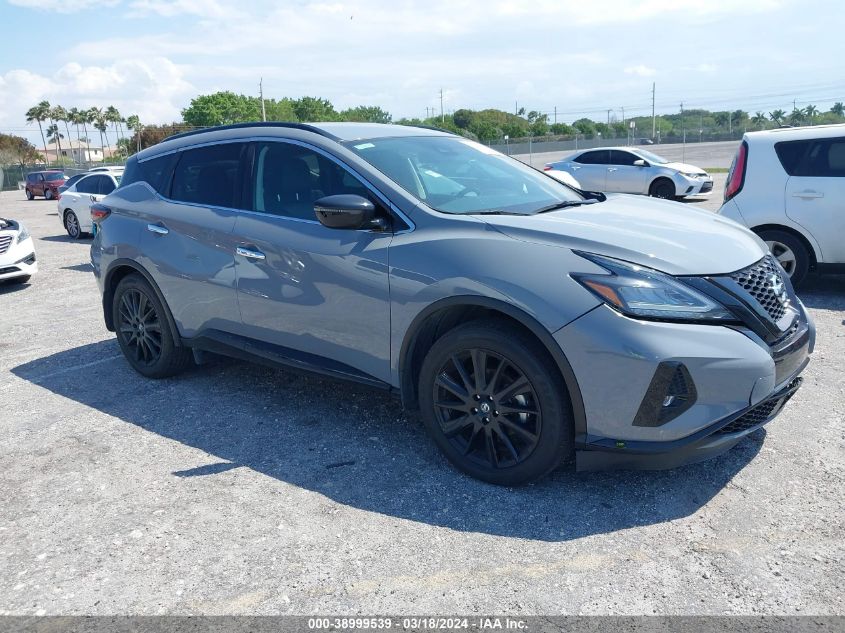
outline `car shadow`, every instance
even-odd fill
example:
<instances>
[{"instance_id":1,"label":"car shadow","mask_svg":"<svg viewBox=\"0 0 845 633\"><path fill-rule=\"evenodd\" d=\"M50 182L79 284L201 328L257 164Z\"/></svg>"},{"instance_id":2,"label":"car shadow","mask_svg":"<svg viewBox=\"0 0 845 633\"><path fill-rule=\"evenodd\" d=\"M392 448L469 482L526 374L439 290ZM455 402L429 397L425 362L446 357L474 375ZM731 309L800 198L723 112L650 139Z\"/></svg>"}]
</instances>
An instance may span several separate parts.
<instances>
[{"instance_id":1,"label":"car shadow","mask_svg":"<svg viewBox=\"0 0 845 633\"><path fill-rule=\"evenodd\" d=\"M0 281L0 295L9 294L27 289L31 284L31 282L22 283L18 281L10 280Z\"/></svg>"},{"instance_id":2,"label":"car shadow","mask_svg":"<svg viewBox=\"0 0 845 633\"><path fill-rule=\"evenodd\" d=\"M845 311L845 275L821 275L815 274L807 277L797 292L798 296L805 305L812 308Z\"/></svg>"},{"instance_id":3,"label":"car shadow","mask_svg":"<svg viewBox=\"0 0 845 633\"><path fill-rule=\"evenodd\" d=\"M85 263L81 264L74 265L61 267L61 269L65 270L69 270L81 272L93 272L93 266L89 263Z\"/></svg>"},{"instance_id":4,"label":"car shadow","mask_svg":"<svg viewBox=\"0 0 845 633\"><path fill-rule=\"evenodd\" d=\"M575 473L569 465L536 484L514 489L493 486L469 478L449 466L416 419L403 413L397 398L368 388L224 359L192 370L176 378L156 381L141 378L125 363L115 340L108 340L56 353L15 367L12 371L18 377L168 439L196 448L212 456L208 464L185 463L184 468L160 475L188 481L194 477L209 477L241 466L319 494L350 507L455 530L545 541L561 541L669 521L693 514L719 492L758 453L766 433L761 429L715 460L668 471ZM149 469L143 454L136 454L137 468Z\"/></svg>"},{"instance_id":5,"label":"car shadow","mask_svg":"<svg viewBox=\"0 0 845 633\"><path fill-rule=\"evenodd\" d=\"M43 241L52 242L76 243L83 244L90 246L89 236L84 236L79 239L72 238L68 235L63 235L48 236L37 238Z\"/></svg>"}]
</instances>

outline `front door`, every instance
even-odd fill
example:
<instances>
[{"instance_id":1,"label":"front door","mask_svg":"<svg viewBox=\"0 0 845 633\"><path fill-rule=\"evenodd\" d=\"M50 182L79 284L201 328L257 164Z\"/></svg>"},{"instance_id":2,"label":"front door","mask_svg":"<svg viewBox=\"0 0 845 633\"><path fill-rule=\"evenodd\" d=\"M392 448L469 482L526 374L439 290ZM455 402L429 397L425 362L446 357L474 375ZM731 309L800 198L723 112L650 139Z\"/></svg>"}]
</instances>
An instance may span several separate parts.
<instances>
[{"instance_id":1,"label":"front door","mask_svg":"<svg viewBox=\"0 0 845 633\"><path fill-rule=\"evenodd\" d=\"M635 166L634 162L641 159L630 152L622 150L611 150L607 173L606 191L611 192L638 194L645 193L647 166Z\"/></svg>"},{"instance_id":2,"label":"front door","mask_svg":"<svg viewBox=\"0 0 845 633\"><path fill-rule=\"evenodd\" d=\"M578 181L582 190L589 191L597 191L601 192L606 190L607 171L609 159L609 150L591 150L584 153L577 157L568 165L571 172Z\"/></svg>"},{"instance_id":3,"label":"front door","mask_svg":"<svg viewBox=\"0 0 845 633\"><path fill-rule=\"evenodd\" d=\"M336 162L318 151L302 145L285 142L262 142L254 145L253 171L251 179L252 212L239 213L234 233L239 241L235 267L243 336L311 355L336 370L353 369L386 382L390 380L390 313L388 271L388 248L393 237L390 232L366 230L343 230L327 228L318 222L314 213L314 201L326 195L353 193L368 197L379 206L378 201L356 177Z\"/></svg>"},{"instance_id":4,"label":"front door","mask_svg":"<svg viewBox=\"0 0 845 633\"><path fill-rule=\"evenodd\" d=\"M809 141L803 155L795 164L785 190L785 206L788 217L804 227L813 235L819 245L825 263L845 263L845 137Z\"/></svg>"}]
</instances>

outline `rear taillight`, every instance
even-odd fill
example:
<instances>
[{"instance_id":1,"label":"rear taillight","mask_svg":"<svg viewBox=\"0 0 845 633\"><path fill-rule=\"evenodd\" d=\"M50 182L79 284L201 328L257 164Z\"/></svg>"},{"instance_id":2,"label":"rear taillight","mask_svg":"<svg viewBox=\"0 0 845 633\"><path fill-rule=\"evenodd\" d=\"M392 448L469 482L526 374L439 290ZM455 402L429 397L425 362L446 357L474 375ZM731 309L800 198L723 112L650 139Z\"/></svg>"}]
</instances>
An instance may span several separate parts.
<instances>
[{"instance_id":1,"label":"rear taillight","mask_svg":"<svg viewBox=\"0 0 845 633\"><path fill-rule=\"evenodd\" d=\"M735 156L728 173L724 195L724 201L726 202L736 196L741 190L743 186L746 172L748 151L748 144L743 140Z\"/></svg>"},{"instance_id":2,"label":"rear taillight","mask_svg":"<svg viewBox=\"0 0 845 633\"><path fill-rule=\"evenodd\" d=\"M553 166L548 164L546 165L544 165L543 169L544 171L548 171L553 169Z\"/></svg>"},{"instance_id":3,"label":"rear taillight","mask_svg":"<svg viewBox=\"0 0 845 633\"><path fill-rule=\"evenodd\" d=\"M91 204L90 213L91 217L94 222L99 222L103 220L110 215L111 211L109 207L99 203Z\"/></svg>"}]
</instances>

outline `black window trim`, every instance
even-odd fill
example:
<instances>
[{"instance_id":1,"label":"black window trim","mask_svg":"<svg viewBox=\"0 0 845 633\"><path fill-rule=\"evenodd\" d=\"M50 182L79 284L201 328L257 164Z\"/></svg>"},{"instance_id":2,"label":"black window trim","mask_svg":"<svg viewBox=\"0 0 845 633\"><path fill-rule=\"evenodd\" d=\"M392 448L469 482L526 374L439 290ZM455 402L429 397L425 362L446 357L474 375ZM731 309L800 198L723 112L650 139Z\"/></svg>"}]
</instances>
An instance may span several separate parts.
<instances>
[{"instance_id":1,"label":"black window trim","mask_svg":"<svg viewBox=\"0 0 845 633\"><path fill-rule=\"evenodd\" d=\"M841 178L844 176L824 175L811 175L799 173L790 173L783 161L779 148L791 145L797 145L802 143L806 143L806 147L803 151L800 157L793 167L793 171L800 171L805 164L808 154L814 145L818 143L829 145L836 142L840 142L845 143L845 136L819 137L779 141L774 144L775 154L782 168L789 178Z\"/></svg>"},{"instance_id":2,"label":"black window trim","mask_svg":"<svg viewBox=\"0 0 845 633\"><path fill-rule=\"evenodd\" d=\"M175 174L183 157L181 154L169 168L169 172L162 189L167 192L167 200L174 203L183 204L204 208L212 208L239 211L243 210L238 208L177 200L172 198L172 187ZM185 152L196 149L200 149L204 147L222 145L237 142L244 145L241 151L241 158L248 156L250 149L250 142L246 140L231 141L227 139L226 141L205 143L179 148L178 152ZM242 201L243 197L243 179L241 175L244 170L243 161L239 161L238 171L239 175L236 179L238 187L234 201L236 204ZM172 152L166 152L155 157L161 157Z\"/></svg>"},{"instance_id":3,"label":"black window trim","mask_svg":"<svg viewBox=\"0 0 845 633\"><path fill-rule=\"evenodd\" d=\"M583 165L599 165L606 166L612 164L609 162L610 158L610 149L589 149L585 150L575 158L572 162L576 162ZM603 152L607 153L606 161L602 163L582 163L577 160L588 154L593 153L598 154Z\"/></svg>"},{"instance_id":4,"label":"black window trim","mask_svg":"<svg viewBox=\"0 0 845 633\"><path fill-rule=\"evenodd\" d=\"M275 142L286 143L301 146L316 152L348 171L361 181L384 205L389 211L400 219L408 227L392 231L394 235L413 231L416 227L412 220L394 204L366 178L361 175L359 171L349 166L346 162L323 149L307 142L294 139L275 136L252 136L240 138L206 142L189 145L150 156L138 161L143 162L175 153L210 145L217 145L237 142L246 143L253 148L257 142ZM253 214L265 217L271 217L300 222L313 223L319 223L319 220L309 220L284 216L263 212L187 202L175 200L154 190L149 184L144 182L148 189L152 190L155 196L166 202L204 208L213 208L240 213ZM177 161L171 169L167 181L167 186L162 188L169 194ZM251 176L252 171L254 150L248 150ZM368 232L373 229L359 229Z\"/></svg>"}]
</instances>

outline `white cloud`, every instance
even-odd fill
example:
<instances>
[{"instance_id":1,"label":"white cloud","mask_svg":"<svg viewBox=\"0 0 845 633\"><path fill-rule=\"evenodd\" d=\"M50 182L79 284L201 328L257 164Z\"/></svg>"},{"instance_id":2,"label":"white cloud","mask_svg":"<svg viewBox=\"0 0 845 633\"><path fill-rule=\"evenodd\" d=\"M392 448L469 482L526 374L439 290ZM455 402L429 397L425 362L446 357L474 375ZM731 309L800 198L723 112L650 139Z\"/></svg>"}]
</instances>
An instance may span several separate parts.
<instances>
[{"instance_id":1,"label":"white cloud","mask_svg":"<svg viewBox=\"0 0 845 633\"><path fill-rule=\"evenodd\" d=\"M625 68L623 72L630 75L634 75L642 77L650 77L655 75L657 71L653 68L640 64L639 65L631 66Z\"/></svg>"},{"instance_id":2,"label":"white cloud","mask_svg":"<svg viewBox=\"0 0 845 633\"><path fill-rule=\"evenodd\" d=\"M152 14L163 17L172 17L182 15L193 15L200 16L206 20L213 19L229 19L246 15L233 5L215 0L136 0L130 3L129 17L140 17Z\"/></svg>"},{"instance_id":3,"label":"white cloud","mask_svg":"<svg viewBox=\"0 0 845 633\"><path fill-rule=\"evenodd\" d=\"M66 0L8 0L9 4L27 8L36 9L42 12L51 13L60 13L65 14L76 13L98 7L112 7L118 5L120 0L74 0L70 1Z\"/></svg>"}]
</instances>

